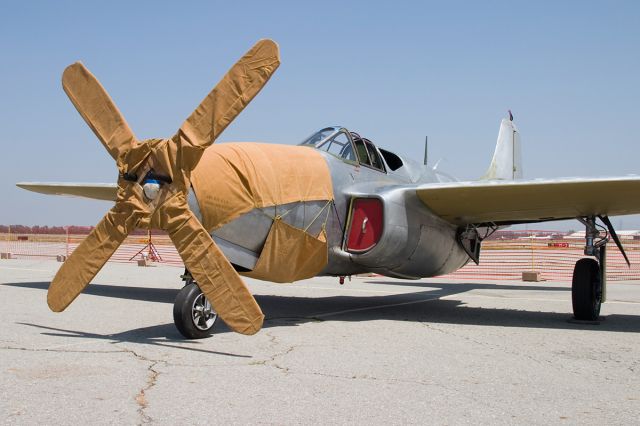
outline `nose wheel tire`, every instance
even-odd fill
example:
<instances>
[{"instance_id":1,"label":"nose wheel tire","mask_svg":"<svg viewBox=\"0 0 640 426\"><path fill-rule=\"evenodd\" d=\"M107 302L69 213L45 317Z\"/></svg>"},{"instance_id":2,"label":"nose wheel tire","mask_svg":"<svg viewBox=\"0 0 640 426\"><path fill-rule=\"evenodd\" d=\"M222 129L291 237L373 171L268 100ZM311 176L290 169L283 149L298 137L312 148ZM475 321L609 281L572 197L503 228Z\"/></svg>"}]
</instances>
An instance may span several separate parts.
<instances>
[{"instance_id":1,"label":"nose wheel tire","mask_svg":"<svg viewBox=\"0 0 640 426\"><path fill-rule=\"evenodd\" d=\"M175 299L173 311L174 322L179 332L188 339L199 339L209 337L213 332L213 328L217 320L218 316L196 283L192 282L184 286L180 291Z\"/></svg>"},{"instance_id":2,"label":"nose wheel tire","mask_svg":"<svg viewBox=\"0 0 640 426\"><path fill-rule=\"evenodd\" d=\"M596 321L599 316L602 298L602 288L600 276L600 266L596 260L589 258L583 258L577 262L574 269L572 285L572 300L574 316L577 320L590 321Z\"/></svg>"}]
</instances>

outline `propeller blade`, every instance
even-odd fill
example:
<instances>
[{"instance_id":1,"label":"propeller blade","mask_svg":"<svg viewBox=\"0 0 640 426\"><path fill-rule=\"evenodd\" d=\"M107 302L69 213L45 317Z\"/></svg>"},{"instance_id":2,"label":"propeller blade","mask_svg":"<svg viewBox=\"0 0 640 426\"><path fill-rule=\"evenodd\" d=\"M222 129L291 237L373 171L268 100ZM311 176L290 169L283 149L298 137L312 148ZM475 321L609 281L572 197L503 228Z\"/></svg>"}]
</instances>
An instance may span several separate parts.
<instances>
[{"instance_id":1,"label":"propeller blade","mask_svg":"<svg viewBox=\"0 0 640 426\"><path fill-rule=\"evenodd\" d=\"M601 220L606 226L616 245L622 254L629 268L630 266L630 262L621 242L608 216L598 216Z\"/></svg>"},{"instance_id":2,"label":"propeller blade","mask_svg":"<svg viewBox=\"0 0 640 426\"><path fill-rule=\"evenodd\" d=\"M123 208L129 204L117 203L105 216L95 228L81 243L73 252L58 271L48 289L47 300L50 309L55 312L61 312L81 293L109 259L131 231L136 228L140 215L131 208Z\"/></svg>"},{"instance_id":3,"label":"propeller blade","mask_svg":"<svg viewBox=\"0 0 640 426\"><path fill-rule=\"evenodd\" d=\"M260 330L263 324L264 316L259 306L238 274L197 219L189 209L182 193L178 193L161 207L162 228L168 232L186 267L194 278L205 295L216 311L229 327L236 332L249 335L254 334Z\"/></svg>"},{"instance_id":4,"label":"propeller blade","mask_svg":"<svg viewBox=\"0 0 640 426\"><path fill-rule=\"evenodd\" d=\"M111 155L116 161L128 151L136 139L133 132L118 109L103 87L91 72L79 61L65 68L62 79L62 84L65 91L77 110Z\"/></svg>"},{"instance_id":5,"label":"propeller blade","mask_svg":"<svg viewBox=\"0 0 640 426\"><path fill-rule=\"evenodd\" d=\"M211 144L260 91L280 64L278 45L272 40L265 39L259 41L234 65L181 126L176 136L183 140L183 146L190 146L200 148L205 148ZM193 163L193 167L182 167L186 169L191 169L196 166Z\"/></svg>"}]
</instances>

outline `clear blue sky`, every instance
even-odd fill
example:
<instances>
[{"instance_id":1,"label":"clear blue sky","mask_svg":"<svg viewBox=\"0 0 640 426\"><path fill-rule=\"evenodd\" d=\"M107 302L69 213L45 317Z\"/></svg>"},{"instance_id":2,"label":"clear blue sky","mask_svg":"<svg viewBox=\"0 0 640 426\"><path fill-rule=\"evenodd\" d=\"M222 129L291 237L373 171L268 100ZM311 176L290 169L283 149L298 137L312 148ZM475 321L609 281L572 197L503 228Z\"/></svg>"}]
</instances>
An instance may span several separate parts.
<instances>
[{"instance_id":1,"label":"clear blue sky","mask_svg":"<svg viewBox=\"0 0 640 426\"><path fill-rule=\"evenodd\" d=\"M462 179L473 179L484 173L492 155L500 119L512 108L522 135L525 177L624 175L639 173L640 65L640 1L466 2L305 2L301 1L185 2L138 1L78 2L63 1L35 2L3 1L0 30L0 147L0 224L95 224L110 207L109 203L46 196L25 192L13 186L16 181L69 181L112 182L117 177L114 163L69 102L60 85L61 74L66 65L81 59L103 83L139 137L169 137L239 56L259 38L272 37L281 47L282 65L262 93L223 134L220 141L258 141L295 144L319 127L339 123L366 136L382 146L421 159L424 136L429 134L432 163L444 156L442 168ZM622 228L640 228L638 217L622 218Z\"/></svg>"}]
</instances>

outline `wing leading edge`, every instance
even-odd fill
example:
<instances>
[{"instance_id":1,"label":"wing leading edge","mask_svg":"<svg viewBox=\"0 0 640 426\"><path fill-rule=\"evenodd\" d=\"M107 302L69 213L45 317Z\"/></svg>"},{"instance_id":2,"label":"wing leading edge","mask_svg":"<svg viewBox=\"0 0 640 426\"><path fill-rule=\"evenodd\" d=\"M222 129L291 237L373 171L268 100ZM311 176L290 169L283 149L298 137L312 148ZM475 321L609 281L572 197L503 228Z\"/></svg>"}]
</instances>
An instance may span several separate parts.
<instances>
[{"instance_id":1,"label":"wing leading edge","mask_svg":"<svg viewBox=\"0 0 640 426\"><path fill-rule=\"evenodd\" d=\"M508 224L557 220L599 215L606 216L633 214L640 213L640 176L627 176L629 177L585 179L580 178L509 181L495 181L461 182L424 185L416 188L417 195L432 212L449 222L458 225L487 223Z\"/></svg>"},{"instance_id":2,"label":"wing leading edge","mask_svg":"<svg viewBox=\"0 0 640 426\"><path fill-rule=\"evenodd\" d=\"M505 224L558 220L597 215L610 216L640 213L640 175L615 178L581 179L577 178L541 180L457 182L425 185L415 188L418 197L432 212L449 222L458 225L486 223ZM20 188L44 194L73 196L100 200L115 201L117 189L116 184L54 183L25 182L16 184Z\"/></svg>"},{"instance_id":3,"label":"wing leading edge","mask_svg":"<svg viewBox=\"0 0 640 426\"><path fill-rule=\"evenodd\" d=\"M115 201L117 193L117 185L108 183L50 183L28 182L22 182L15 185L19 187L31 191L51 195L60 195L73 196L99 200Z\"/></svg>"}]
</instances>

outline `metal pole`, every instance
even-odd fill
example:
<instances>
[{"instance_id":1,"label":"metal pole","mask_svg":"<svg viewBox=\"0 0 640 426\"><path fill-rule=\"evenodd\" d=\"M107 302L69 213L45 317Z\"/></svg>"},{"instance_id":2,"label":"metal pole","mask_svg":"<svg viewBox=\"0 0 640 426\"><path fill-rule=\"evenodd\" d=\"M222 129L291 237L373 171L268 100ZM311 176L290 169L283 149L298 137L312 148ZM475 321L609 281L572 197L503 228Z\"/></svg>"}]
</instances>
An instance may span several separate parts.
<instances>
[{"instance_id":1,"label":"metal pole","mask_svg":"<svg viewBox=\"0 0 640 426\"><path fill-rule=\"evenodd\" d=\"M428 157L428 136L425 136L425 140L424 157L424 165L427 165Z\"/></svg>"},{"instance_id":2,"label":"metal pole","mask_svg":"<svg viewBox=\"0 0 640 426\"><path fill-rule=\"evenodd\" d=\"M607 269L607 261L606 256L607 248L606 250L607 244L603 244L600 248L599 254L600 270L601 292L601 303L606 302L607 294L607 275L606 277Z\"/></svg>"},{"instance_id":3,"label":"metal pole","mask_svg":"<svg viewBox=\"0 0 640 426\"><path fill-rule=\"evenodd\" d=\"M534 249L533 242L533 232L529 231L530 246L531 254L531 270L534 271L535 271Z\"/></svg>"},{"instance_id":4,"label":"metal pole","mask_svg":"<svg viewBox=\"0 0 640 426\"><path fill-rule=\"evenodd\" d=\"M148 229L148 236L147 234L148 240L148 258L152 260L154 260L152 250L153 245L152 244L151 235L151 231L152 230Z\"/></svg>"}]
</instances>

